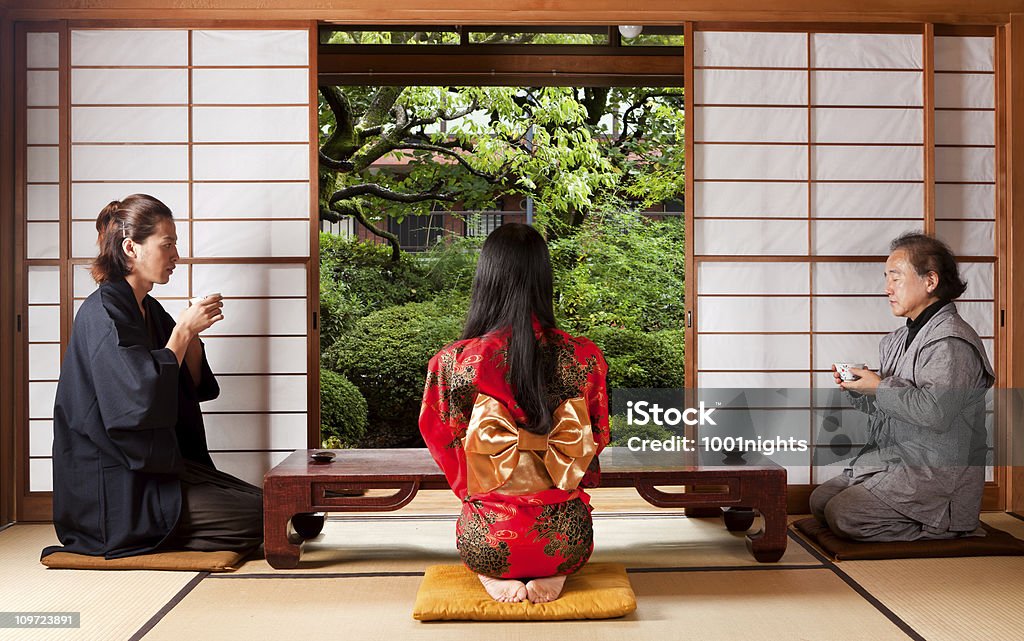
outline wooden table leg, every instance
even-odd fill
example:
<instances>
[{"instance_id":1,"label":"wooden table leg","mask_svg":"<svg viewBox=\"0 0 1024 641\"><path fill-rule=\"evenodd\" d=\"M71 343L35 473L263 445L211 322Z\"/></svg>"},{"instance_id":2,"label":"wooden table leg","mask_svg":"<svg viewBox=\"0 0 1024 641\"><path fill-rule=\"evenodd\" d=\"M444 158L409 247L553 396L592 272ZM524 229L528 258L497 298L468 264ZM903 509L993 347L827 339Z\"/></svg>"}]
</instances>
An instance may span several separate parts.
<instances>
[{"instance_id":1,"label":"wooden table leg","mask_svg":"<svg viewBox=\"0 0 1024 641\"><path fill-rule=\"evenodd\" d=\"M274 569L292 569L297 567L301 552L301 545L290 542L288 536L288 521L296 514L310 511L309 506L297 504L297 496L301 496L301 490L284 484L267 482L264 486L264 551L266 560Z\"/></svg>"},{"instance_id":2,"label":"wooden table leg","mask_svg":"<svg viewBox=\"0 0 1024 641\"><path fill-rule=\"evenodd\" d=\"M747 535L747 547L756 560L763 563L770 563L777 562L785 553L788 541L787 534L786 488L784 476L781 485L772 487L770 491L762 495L760 504L753 506L763 516L763 523L760 531Z\"/></svg>"}]
</instances>

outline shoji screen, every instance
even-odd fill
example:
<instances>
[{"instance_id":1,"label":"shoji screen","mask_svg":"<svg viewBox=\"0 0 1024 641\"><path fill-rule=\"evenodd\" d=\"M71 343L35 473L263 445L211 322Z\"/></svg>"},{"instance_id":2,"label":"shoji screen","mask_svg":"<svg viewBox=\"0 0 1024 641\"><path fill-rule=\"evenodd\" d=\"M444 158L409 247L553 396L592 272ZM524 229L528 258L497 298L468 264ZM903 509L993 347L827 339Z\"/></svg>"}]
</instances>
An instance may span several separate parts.
<instances>
[{"instance_id":1,"label":"shoji screen","mask_svg":"<svg viewBox=\"0 0 1024 641\"><path fill-rule=\"evenodd\" d=\"M695 237L698 387L760 388L832 388L830 364L840 360L861 360L877 367L877 341L903 321L892 316L885 300L882 267L889 240L903 232L923 229L925 176L923 134L923 42L921 34L876 34L697 32L694 57L695 109L691 132L695 139ZM785 432L829 450L827 460L847 452L865 437L856 417L835 411L832 395L818 395L815 401L765 410L755 421L784 424ZM837 467L812 469L809 454L804 465L789 467L790 484L820 482Z\"/></svg>"},{"instance_id":2,"label":"shoji screen","mask_svg":"<svg viewBox=\"0 0 1024 641\"><path fill-rule=\"evenodd\" d=\"M309 33L307 29L231 30L71 29L66 66L58 79L55 33L36 40L35 93L29 97L30 120L57 116L45 110L56 100L58 83L67 83L66 157L51 146L29 146L26 245L29 262L30 346L30 412L32 435L32 491L49 490L50 419L60 345L62 304L74 312L95 287L87 269L96 252L95 216L107 202L138 191L162 199L174 211L182 259L170 283L151 292L176 317L191 296L215 292L225 295L225 320L204 334L209 359L221 385L221 398L203 405L210 447L218 467L259 484L265 471L291 450L306 447L310 391L310 252L315 232L311 227L311 135L316 135L311 114ZM60 197L58 163L67 158L67 216L57 223ZM31 129L41 145L57 144L56 121ZM65 316L65 343L72 311ZM62 295L60 277L68 279Z\"/></svg>"},{"instance_id":3,"label":"shoji screen","mask_svg":"<svg viewBox=\"0 0 1024 641\"><path fill-rule=\"evenodd\" d=\"M940 36L935 38L935 138L936 180L935 227L937 236L945 240L966 263L963 270L969 289L957 303L958 311L978 331L994 365L997 328L995 273L996 263L996 196L995 173L996 160L995 67L995 37ZM990 448L994 442L992 413L989 417ZM994 480L991 466L988 471L988 480Z\"/></svg>"},{"instance_id":4,"label":"shoji screen","mask_svg":"<svg viewBox=\"0 0 1024 641\"><path fill-rule=\"evenodd\" d=\"M24 168L21 172L24 219L21 253L25 264L26 282L22 283L27 343L22 374L27 380L27 408L20 414L22 426L27 426L28 463L27 468L27 491L49 491L53 482L50 457L53 423L53 405L61 358L62 319L61 310L61 178L60 59L61 34L52 32L24 33L22 56L24 71L23 113L19 115Z\"/></svg>"}]
</instances>

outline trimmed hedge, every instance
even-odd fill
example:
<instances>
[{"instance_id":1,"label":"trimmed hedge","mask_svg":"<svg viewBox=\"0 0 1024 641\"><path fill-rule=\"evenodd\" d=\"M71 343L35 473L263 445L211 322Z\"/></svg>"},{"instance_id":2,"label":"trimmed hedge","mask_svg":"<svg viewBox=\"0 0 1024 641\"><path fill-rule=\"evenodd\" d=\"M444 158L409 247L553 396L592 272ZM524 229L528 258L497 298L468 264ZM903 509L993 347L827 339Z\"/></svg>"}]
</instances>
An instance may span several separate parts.
<instances>
[{"instance_id":1,"label":"trimmed hedge","mask_svg":"<svg viewBox=\"0 0 1024 641\"><path fill-rule=\"evenodd\" d=\"M442 347L458 338L465 313L464 299L448 297L444 300L419 303L410 303L373 312L358 320L353 329L331 347L324 356L324 365L343 374L357 386L367 401L369 420L374 429L359 444L366 447L407 446L421 442L418 429L418 418L428 360Z\"/></svg>"},{"instance_id":2,"label":"trimmed hedge","mask_svg":"<svg viewBox=\"0 0 1024 641\"><path fill-rule=\"evenodd\" d=\"M325 442L332 437L336 438L338 447L355 447L366 434L368 423L367 403L359 389L342 374L322 367L320 375L321 417L321 437Z\"/></svg>"},{"instance_id":3,"label":"trimmed hedge","mask_svg":"<svg viewBox=\"0 0 1024 641\"><path fill-rule=\"evenodd\" d=\"M610 327L593 327L585 334L600 347L608 363L609 369L607 380L609 389L622 388L678 388L684 385L685 354L684 347L685 330L667 330L652 332Z\"/></svg>"}]
</instances>

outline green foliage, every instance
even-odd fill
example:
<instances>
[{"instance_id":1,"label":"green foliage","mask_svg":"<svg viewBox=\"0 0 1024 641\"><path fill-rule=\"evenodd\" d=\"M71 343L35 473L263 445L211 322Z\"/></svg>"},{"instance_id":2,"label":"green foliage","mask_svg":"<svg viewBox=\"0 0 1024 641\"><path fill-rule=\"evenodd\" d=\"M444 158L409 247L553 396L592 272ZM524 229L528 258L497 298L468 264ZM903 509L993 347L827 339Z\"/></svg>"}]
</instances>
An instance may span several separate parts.
<instances>
[{"instance_id":1,"label":"green foliage","mask_svg":"<svg viewBox=\"0 0 1024 641\"><path fill-rule=\"evenodd\" d=\"M329 446L344 447L354 447L365 436L368 424L367 403L357 387L343 375L329 369L321 368L320 377L321 411L321 434L324 439L334 439Z\"/></svg>"},{"instance_id":2,"label":"green foliage","mask_svg":"<svg viewBox=\"0 0 1024 641\"><path fill-rule=\"evenodd\" d=\"M625 416L611 416L610 445L614 447L626 447L630 438L635 436L645 440L655 440L662 441L673 438L674 434L670 429L652 422L646 425L628 424Z\"/></svg>"},{"instance_id":3,"label":"green foliage","mask_svg":"<svg viewBox=\"0 0 1024 641\"><path fill-rule=\"evenodd\" d=\"M684 341L684 330L665 330L653 332L632 329L605 327L593 327L585 333L603 352L609 367L607 383L609 389L624 388L674 388L683 387L685 362Z\"/></svg>"},{"instance_id":4,"label":"green foliage","mask_svg":"<svg viewBox=\"0 0 1024 641\"><path fill-rule=\"evenodd\" d=\"M582 225L550 243L555 280L557 314L568 331L585 334L590 327L610 326L642 331L654 331L683 328L685 319L684 228L681 218L655 222L636 212L593 213Z\"/></svg>"},{"instance_id":5,"label":"green foliage","mask_svg":"<svg viewBox=\"0 0 1024 641\"><path fill-rule=\"evenodd\" d=\"M374 430L361 442L362 446L407 446L418 442L418 416L428 360L443 346L459 337L465 309L456 295L449 295L436 302L408 303L370 313L356 321L354 327L332 346L323 357L323 365L343 374L359 387L368 404L369 421Z\"/></svg>"}]
</instances>

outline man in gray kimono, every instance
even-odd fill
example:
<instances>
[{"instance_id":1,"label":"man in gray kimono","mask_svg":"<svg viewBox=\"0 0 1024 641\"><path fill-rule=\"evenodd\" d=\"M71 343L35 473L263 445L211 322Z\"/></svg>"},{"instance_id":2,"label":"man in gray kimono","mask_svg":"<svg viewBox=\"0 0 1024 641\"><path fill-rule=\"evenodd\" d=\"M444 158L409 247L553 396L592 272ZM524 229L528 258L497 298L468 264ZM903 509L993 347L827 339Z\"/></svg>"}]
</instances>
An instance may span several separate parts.
<instances>
[{"instance_id":1,"label":"man in gray kimono","mask_svg":"<svg viewBox=\"0 0 1024 641\"><path fill-rule=\"evenodd\" d=\"M979 519L986 461L985 394L996 378L977 332L959 316L952 301L965 291L952 251L942 242L922 234L906 234L893 241L885 269L886 291L893 314L907 319L907 324L886 336L879 345L880 372L853 368L857 380L844 382L836 372L835 379L856 408L869 415L869 441L842 475L819 486L809 498L813 515L837 534L860 541L906 541L924 539L944 539L983 534Z\"/></svg>"}]
</instances>

